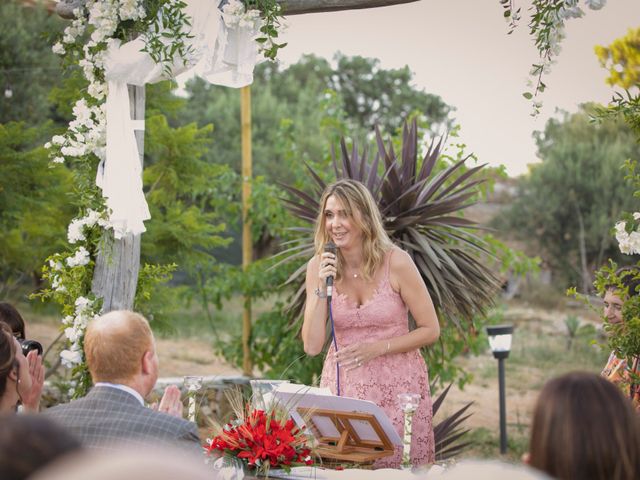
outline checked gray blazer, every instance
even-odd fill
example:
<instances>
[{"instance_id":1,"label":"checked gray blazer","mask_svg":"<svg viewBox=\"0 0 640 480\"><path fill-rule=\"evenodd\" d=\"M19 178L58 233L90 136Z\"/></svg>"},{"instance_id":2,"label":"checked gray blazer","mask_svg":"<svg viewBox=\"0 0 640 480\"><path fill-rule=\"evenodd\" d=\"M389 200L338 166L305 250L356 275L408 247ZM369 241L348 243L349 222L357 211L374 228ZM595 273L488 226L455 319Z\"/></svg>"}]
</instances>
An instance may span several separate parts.
<instances>
[{"instance_id":1,"label":"checked gray blazer","mask_svg":"<svg viewBox=\"0 0 640 480\"><path fill-rule=\"evenodd\" d=\"M202 450L197 428L194 423L145 407L131 394L118 389L106 386L94 387L85 397L46 410L44 414L76 436L86 448L119 449L132 445L165 444L173 444L199 454Z\"/></svg>"}]
</instances>

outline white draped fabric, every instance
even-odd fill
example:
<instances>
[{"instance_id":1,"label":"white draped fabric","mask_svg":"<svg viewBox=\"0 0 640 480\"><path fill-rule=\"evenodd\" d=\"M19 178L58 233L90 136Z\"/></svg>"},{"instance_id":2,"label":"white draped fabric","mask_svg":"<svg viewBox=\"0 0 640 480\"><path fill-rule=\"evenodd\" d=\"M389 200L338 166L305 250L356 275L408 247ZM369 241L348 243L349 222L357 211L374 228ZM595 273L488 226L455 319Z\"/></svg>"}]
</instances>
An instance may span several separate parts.
<instances>
[{"instance_id":1,"label":"white draped fabric","mask_svg":"<svg viewBox=\"0 0 640 480\"><path fill-rule=\"evenodd\" d=\"M110 216L109 220L117 239L128 233L138 234L145 231L144 223L150 216L142 186L142 166L134 133L135 129L140 129L140 122L134 122L131 118L127 84L140 86L165 79L162 66L155 63L147 53L140 51L144 46L144 39L138 38L125 44L115 41L109 47L105 67L105 73L108 86L106 105L106 154L99 168L96 183L102 190ZM186 14L192 19L189 31L193 38L189 39L192 53L188 59L176 59L172 70L174 75L190 71L211 83L238 88L253 83L253 71L259 57L256 38L258 26L229 28L225 24L218 6L219 0L187 0Z\"/></svg>"}]
</instances>

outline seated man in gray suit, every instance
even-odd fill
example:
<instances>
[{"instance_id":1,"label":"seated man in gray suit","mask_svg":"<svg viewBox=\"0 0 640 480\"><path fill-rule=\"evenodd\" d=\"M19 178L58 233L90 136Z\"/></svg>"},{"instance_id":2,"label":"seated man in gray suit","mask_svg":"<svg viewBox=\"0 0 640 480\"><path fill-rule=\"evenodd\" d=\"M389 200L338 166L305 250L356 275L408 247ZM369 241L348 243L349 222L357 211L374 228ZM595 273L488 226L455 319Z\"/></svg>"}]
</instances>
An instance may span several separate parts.
<instances>
[{"instance_id":1,"label":"seated man in gray suit","mask_svg":"<svg viewBox=\"0 0 640 480\"><path fill-rule=\"evenodd\" d=\"M94 320L88 325L84 340L84 349L87 363L94 385L91 391L83 398L48 409L45 414L76 436L85 447L114 449L133 444L164 443L173 443L197 452L202 450L196 425L182 418L183 411L179 390L174 386L168 387L157 410L145 407L143 399L152 391L158 377L158 359L155 349L155 341L147 320L142 315L128 311L113 311Z\"/></svg>"}]
</instances>

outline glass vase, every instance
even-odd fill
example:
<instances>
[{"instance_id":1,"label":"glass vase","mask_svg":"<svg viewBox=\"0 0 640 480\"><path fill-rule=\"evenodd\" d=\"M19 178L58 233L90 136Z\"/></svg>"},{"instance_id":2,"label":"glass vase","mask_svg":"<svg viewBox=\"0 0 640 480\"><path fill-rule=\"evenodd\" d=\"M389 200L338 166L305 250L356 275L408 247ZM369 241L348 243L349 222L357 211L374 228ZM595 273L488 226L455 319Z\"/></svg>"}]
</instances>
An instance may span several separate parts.
<instances>
[{"instance_id":1,"label":"glass vase","mask_svg":"<svg viewBox=\"0 0 640 480\"><path fill-rule=\"evenodd\" d=\"M404 426L403 447L402 464L403 468L411 468L411 456L412 424L412 418L419 405L421 398L420 394L412 393L401 393L397 395L400 406L404 414Z\"/></svg>"}]
</instances>

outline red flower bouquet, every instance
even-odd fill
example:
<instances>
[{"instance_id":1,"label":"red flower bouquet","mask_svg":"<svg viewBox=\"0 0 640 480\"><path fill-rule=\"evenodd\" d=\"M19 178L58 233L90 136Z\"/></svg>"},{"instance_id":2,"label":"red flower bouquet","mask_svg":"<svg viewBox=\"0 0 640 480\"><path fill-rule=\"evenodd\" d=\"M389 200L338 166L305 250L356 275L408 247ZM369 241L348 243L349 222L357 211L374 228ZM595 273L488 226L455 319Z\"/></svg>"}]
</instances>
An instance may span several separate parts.
<instances>
[{"instance_id":1,"label":"red flower bouquet","mask_svg":"<svg viewBox=\"0 0 640 480\"><path fill-rule=\"evenodd\" d=\"M288 471L292 466L313 464L311 449L307 445L303 430L298 428L293 420L283 415L277 415L275 410L267 412L263 410L253 410L242 419L226 424L216 436L205 447L209 455L217 451L241 460L251 469L257 469L259 473L267 473L270 467L283 469Z\"/></svg>"}]
</instances>

